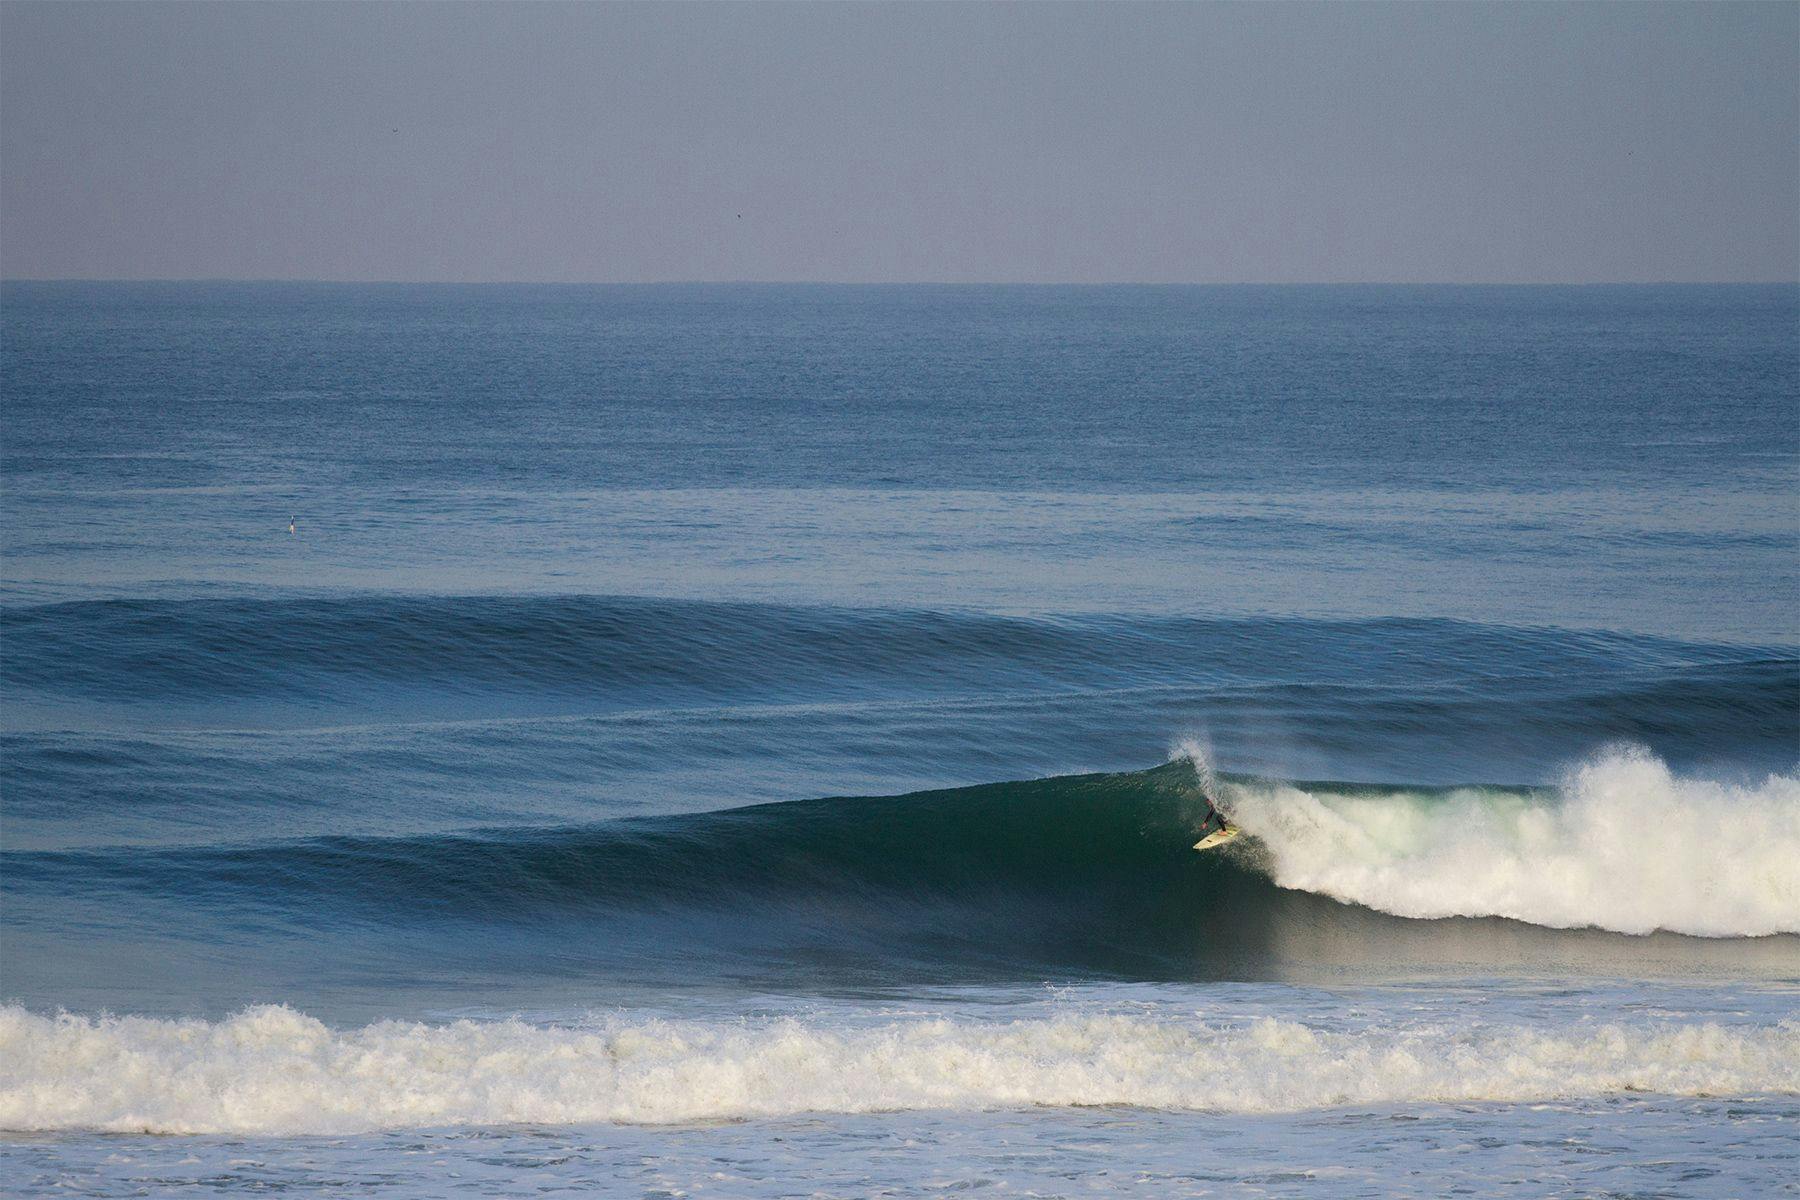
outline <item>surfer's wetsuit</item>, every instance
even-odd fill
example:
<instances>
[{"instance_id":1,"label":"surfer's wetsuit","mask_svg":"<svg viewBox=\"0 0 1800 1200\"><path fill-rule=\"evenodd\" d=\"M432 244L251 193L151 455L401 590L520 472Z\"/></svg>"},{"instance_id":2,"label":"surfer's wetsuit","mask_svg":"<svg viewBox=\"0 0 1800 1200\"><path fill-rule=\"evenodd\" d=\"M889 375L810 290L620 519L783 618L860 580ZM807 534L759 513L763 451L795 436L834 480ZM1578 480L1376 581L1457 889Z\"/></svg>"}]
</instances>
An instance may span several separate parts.
<instances>
[{"instance_id":1,"label":"surfer's wetsuit","mask_svg":"<svg viewBox=\"0 0 1800 1200\"><path fill-rule=\"evenodd\" d=\"M1228 822L1213 800L1211 796L1202 794L1208 806L1208 812L1199 832L1204 836L1227 828Z\"/></svg>"}]
</instances>

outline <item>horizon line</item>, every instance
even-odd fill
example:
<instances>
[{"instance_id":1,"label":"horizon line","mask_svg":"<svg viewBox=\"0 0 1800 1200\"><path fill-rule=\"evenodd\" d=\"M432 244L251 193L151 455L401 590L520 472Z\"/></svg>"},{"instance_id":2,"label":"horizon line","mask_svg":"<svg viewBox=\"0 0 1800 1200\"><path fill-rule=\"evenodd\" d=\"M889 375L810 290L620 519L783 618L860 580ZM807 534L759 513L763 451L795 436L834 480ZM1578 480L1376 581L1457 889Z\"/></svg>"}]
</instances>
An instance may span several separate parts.
<instances>
[{"instance_id":1,"label":"horizon line","mask_svg":"<svg viewBox=\"0 0 1800 1200\"><path fill-rule=\"evenodd\" d=\"M1090 288L1149 287L1184 288L1205 287L1560 287L1800 286L1800 278L1611 280L1434 280L1430 279L1166 281L1120 280L943 280L709 279L562 280L540 279L355 279L320 277L220 276L22 276L0 276L0 284L282 284L344 286L427 286L660 287L696 286L745 287L995 287Z\"/></svg>"}]
</instances>

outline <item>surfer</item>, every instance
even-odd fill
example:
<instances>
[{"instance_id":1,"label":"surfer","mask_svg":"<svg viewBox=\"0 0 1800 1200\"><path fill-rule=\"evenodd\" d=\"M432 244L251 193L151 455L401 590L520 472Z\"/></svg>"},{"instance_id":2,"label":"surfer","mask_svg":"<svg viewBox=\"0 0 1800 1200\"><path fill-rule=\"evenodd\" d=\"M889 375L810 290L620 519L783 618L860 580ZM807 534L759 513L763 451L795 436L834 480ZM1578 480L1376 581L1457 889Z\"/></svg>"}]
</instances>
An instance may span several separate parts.
<instances>
[{"instance_id":1,"label":"surfer","mask_svg":"<svg viewBox=\"0 0 1800 1200\"><path fill-rule=\"evenodd\" d=\"M1238 834L1238 828L1231 824L1219 808L1210 793L1203 788L1200 794L1207 807L1207 812L1199 831L1201 836L1194 849L1207 849L1233 840Z\"/></svg>"}]
</instances>

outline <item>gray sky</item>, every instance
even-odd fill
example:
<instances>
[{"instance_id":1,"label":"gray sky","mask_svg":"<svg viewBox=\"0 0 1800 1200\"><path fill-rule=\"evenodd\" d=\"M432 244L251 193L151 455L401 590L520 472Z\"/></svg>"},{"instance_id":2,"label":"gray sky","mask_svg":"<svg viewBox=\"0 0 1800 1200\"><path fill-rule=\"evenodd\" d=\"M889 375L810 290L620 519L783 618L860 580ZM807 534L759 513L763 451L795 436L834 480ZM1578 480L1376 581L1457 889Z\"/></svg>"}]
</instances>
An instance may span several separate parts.
<instances>
[{"instance_id":1,"label":"gray sky","mask_svg":"<svg viewBox=\"0 0 1800 1200\"><path fill-rule=\"evenodd\" d=\"M0 273L8 277L306 278L355 280L1418 281L1793 280L1800 277L1800 4L1262 5L638 5L0 4Z\"/></svg>"}]
</instances>

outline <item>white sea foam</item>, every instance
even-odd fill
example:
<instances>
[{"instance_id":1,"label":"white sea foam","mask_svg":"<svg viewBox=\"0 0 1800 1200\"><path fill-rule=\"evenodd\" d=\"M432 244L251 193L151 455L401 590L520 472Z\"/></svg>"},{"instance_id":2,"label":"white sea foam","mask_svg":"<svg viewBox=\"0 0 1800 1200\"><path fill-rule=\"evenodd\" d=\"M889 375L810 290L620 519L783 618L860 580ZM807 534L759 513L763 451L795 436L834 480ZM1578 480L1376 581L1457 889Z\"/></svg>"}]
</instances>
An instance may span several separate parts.
<instances>
[{"instance_id":1,"label":"white sea foam","mask_svg":"<svg viewBox=\"0 0 1800 1200\"><path fill-rule=\"evenodd\" d=\"M1800 777L1779 774L1747 787L1675 776L1658 758L1639 750L1615 750L1569 772L1556 793L1537 796L1470 787L1447 795L1400 791L1370 796L1280 785L1223 785L1222 800L1233 820L1265 846L1269 873L1281 885L1408 917L1503 916L1551 927L1595 927L1632 934L1664 930L1706 936L1751 936L1800 932Z\"/></svg>"},{"instance_id":2,"label":"white sea foam","mask_svg":"<svg viewBox=\"0 0 1800 1200\"><path fill-rule=\"evenodd\" d=\"M874 1025L791 1019L761 1023L614 1019L583 1028L511 1022L435 1024L387 1022L341 1032L285 1007L258 1007L220 1022L42 1016L11 1006L0 1012L0 1128L18 1131L78 1128L167 1133L342 1133L383 1128L519 1123L680 1122L802 1113L1116 1104L1236 1112L1283 1112L1335 1106L1427 1102L1536 1101L1633 1091L1692 1096L1800 1093L1800 1023L1771 1026L1577 1024L1560 1028L1404 1026L1333 1032L1268 1017L1242 1028L1218 1029L1201 1020L1127 1014L1042 1016L1008 1022L914 1017Z\"/></svg>"}]
</instances>

